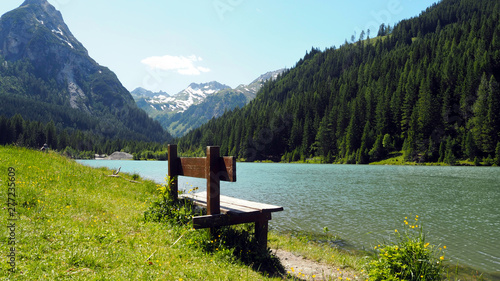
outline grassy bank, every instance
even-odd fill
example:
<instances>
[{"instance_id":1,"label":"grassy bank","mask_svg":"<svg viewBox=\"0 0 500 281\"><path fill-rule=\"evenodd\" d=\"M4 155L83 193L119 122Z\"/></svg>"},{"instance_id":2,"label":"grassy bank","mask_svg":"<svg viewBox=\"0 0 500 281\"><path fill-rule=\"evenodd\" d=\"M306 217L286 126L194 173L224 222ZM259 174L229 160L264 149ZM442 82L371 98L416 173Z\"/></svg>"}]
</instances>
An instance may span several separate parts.
<instances>
[{"instance_id":1,"label":"grassy bank","mask_svg":"<svg viewBox=\"0 0 500 281\"><path fill-rule=\"evenodd\" d=\"M108 177L113 172L106 169L94 169L80 165L55 153L43 153L15 147L0 147L0 196L4 202L10 197L16 204L15 229L11 232L5 230L0 232L1 261L0 266L0 279L5 280L191 280L282 280L284 277L267 277L239 261L219 253L209 253L191 246L183 227L170 227L165 224L144 222L144 212L155 198L158 186L154 182L138 179L142 184L130 182L132 175L124 175L120 178ZM3 225L7 225L10 214L8 208L3 208L0 215ZM8 254L14 246L15 272L11 273L12 266L8 262ZM8 194L8 184L15 182L15 198ZM272 236L273 243L287 244L282 236ZM9 168L13 168L15 175L9 179ZM8 244L15 241L15 245Z\"/></svg>"},{"instance_id":2,"label":"grassy bank","mask_svg":"<svg viewBox=\"0 0 500 281\"><path fill-rule=\"evenodd\" d=\"M157 187L155 183L141 180L143 184L131 183L125 178L116 178L108 177L112 172L103 168L98 170L82 166L53 153L44 154L24 149L9 147L0 147L0 173L1 185L0 196L4 202L8 197L8 167L15 168L15 183L17 219L14 232L15 242L15 273L10 273L11 267L7 262L7 256L10 248L7 230L0 232L1 262L0 279L11 280L196 280L254 280L267 278L247 267L236 262L218 259L213 255L194 250L181 240L174 244L183 233L179 233L180 228L170 228L160 223L144 223L143 214L152 199ZM6 226L9 213L4 207L1 211L2 224Z\"/></svg>"}]
</instances>

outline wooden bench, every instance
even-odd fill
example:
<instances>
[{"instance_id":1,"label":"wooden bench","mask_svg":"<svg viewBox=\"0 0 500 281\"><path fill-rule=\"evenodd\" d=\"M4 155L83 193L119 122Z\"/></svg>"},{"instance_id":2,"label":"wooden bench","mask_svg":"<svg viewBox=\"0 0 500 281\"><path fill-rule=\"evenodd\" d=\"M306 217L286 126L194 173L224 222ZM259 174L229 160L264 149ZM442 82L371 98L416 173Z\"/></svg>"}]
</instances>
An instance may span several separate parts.
<instances>
[{"instance_id":1,"label":"wooden bench","mask_svg":"<svg viewBox=\"0 0 500 281\"><path fill-rule=\"evenodd\" d=\"M220 148L215 146L207 147L207 157L199 158L191 158L177 157L177 145L168 145L168 176L175 179L172 185L171 193L174 198L178 198L178 187L177 176L204 178L208 181L206 191L192 194L183 194L179 195L180 199L190 200L196 205L203 207L207 209L207 215L193 218L193 225L195 229L210 228L212 233L215 233L218 227L245 223L255 223L255 237L258 244L262 249L267 250L268 221L271 220L271 212L283 211L283 207L249 201L226 196L220 195L220 181L236 182L236 161L235 157L220 157Z\"/></svg>"}]
</instances>

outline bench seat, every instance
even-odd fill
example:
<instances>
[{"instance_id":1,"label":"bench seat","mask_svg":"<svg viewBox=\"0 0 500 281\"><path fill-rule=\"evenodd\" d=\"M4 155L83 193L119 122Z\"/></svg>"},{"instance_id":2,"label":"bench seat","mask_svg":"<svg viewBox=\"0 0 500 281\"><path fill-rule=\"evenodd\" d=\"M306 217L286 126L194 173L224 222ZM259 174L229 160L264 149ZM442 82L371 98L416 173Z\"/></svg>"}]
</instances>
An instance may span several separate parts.
<instances>
[{"instance_id":1,"label":"bench seat","mask_svg":"<svg viewBox=\"0 0 500 281\"><path fill-rule=\"evenodd\" d=\"M197 229L224 226L244 223L261 222L267 224L267 221L271 219L271 213L274 212L283 211L283 207L234 198L228 196L220 195L220 208L221 214L209 215L194 217L193 220L193 227ZM186 199L191 201L196 205L206 208L207 204L206 200L207 196L206 192L198 192L200 193L188 194L183 194L179 195L179 199Z\"/></svg>"},{"instance_id":2,"label":"bench seat","mask_svg":"<svg viewBox=\"0 0 500 281\"><path fill-rule=\"evenodd\" d=\"M244 215L278 212L279 211L283 211L283 207L240 199L222 195L220 195L220 209L221 213L239 216ZM198 192L200 193L187 194L183 194L179 195L179 199L187 199L191 201L196 205L206 208L207 204L207 196L206 192Z\"/></svg>"}]
</instances>

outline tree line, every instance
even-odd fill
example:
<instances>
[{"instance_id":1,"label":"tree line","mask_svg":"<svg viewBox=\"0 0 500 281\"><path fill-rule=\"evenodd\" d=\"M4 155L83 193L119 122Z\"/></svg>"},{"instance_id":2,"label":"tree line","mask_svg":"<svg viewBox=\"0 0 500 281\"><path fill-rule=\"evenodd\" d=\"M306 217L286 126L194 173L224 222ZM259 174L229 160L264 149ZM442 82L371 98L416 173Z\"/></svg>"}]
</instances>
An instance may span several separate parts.
<instances>
[{"instance_id":1,"label":"tree line","mask_svg":"<svg viewBox=\"0 0 500 281\"><path fill-rule=\"evenodd\" d=\"M135 160L167 160L167 144L163 144L158 142L149 142L134 140L125 140L118 138L109 138L87 131L64 128L60 125L57 125L52 121L45 123L37 121L24 120L20 114L16 114L11 119L0 115L0 145L15 145L35 149L39 149L46 144L51 149L59 152L69 157L77 159L93 159L95 154L104 155L109 155L116 151L121 151L133 154Z\"/></svg>"},{"instance_id":2,"label":"tree line","mask_svg":"<svg viewBox=\"0 0 500 281\"><path fill-rule=\"evenodd\" d=\"M326 163L367 163L380 160L401 151L406 161L456 163L457 159L483 160L487 163L500 159L500 45L500 3L494 0L477 1L471 0L444 0L429 8L417 17L402 21L392 28L381 26L378 37L365 39L324 50L313 48L292 68L275 80L267 82L253 101L246 107L227 112L220 118L212 120L179 140L179 148L198 155L206 145L221 145L221 153L252 161L258 160L293 161L319 156Z\"/></svg>"}]
</instances>

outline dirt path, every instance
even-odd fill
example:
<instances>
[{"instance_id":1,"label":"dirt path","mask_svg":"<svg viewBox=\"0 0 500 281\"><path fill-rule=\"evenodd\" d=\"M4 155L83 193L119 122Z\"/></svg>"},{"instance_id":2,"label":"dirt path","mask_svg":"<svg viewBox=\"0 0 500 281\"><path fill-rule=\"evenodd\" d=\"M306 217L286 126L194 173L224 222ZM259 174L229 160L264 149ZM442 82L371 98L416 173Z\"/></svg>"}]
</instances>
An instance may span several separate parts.
<instances>
[{"instance_id":1,"label":"dirt path","mask_svg":"<svg viewBox=\"0 0 500 281\"><path fill-rule=\"evenodd\" d=\"M358 276L358 273L349 268L343 269L334 266L316 262L283 250L272 250L275 255L280 258L281 262L285 268L286 272L302 280L366 280L362 276Z\"/></svg>"}]
</instances>

